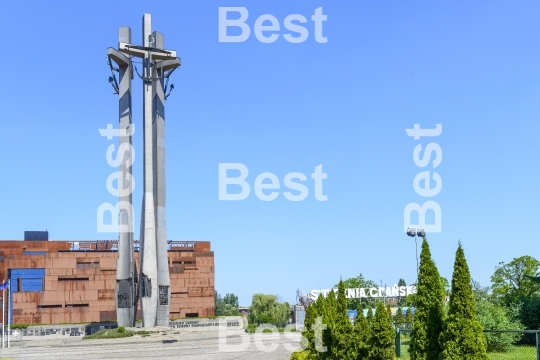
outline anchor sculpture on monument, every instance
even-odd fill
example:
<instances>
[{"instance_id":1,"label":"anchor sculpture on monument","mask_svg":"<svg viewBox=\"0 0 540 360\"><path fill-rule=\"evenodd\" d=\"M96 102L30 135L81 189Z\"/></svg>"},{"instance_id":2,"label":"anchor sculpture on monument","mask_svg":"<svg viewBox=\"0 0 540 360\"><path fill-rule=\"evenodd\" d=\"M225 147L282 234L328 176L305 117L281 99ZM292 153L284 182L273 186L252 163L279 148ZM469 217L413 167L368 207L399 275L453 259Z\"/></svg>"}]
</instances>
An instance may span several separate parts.
<instances>
[{"instance_id":1,"label":"anchor sculpture on monument","mask_svg":"<svg viewBox=\"0 0 540 360\"><path fill-rule=\"evenodd\" d=\"M168 86L169 78L173 71L180 66L180 59L176 57L176 50L164 50L164 36L159 32L151 30L151 14L143 14L142 46L131 44L131 29L127 27L119 27L119 49L107 48L107 59L112 75L109 80L119 99L119 152L122 147L127 150L120 164L119 189L119 238L115 297L118 326L135 326L138 299L141 303L143 318L143 327L169 326L169 307L171 294L167 250L165 187L165 102L174 86ZM139 275L134 260L133 220L132 194L133 189L132 168L134 155L131 147L134 128L132 121L131 98L131 81L133 77L133 68L143 83L144 193L142 203L139 257ZM140 73L132 61L133 57L142 59L142 69Z\"/></svg>"}]
</instances>

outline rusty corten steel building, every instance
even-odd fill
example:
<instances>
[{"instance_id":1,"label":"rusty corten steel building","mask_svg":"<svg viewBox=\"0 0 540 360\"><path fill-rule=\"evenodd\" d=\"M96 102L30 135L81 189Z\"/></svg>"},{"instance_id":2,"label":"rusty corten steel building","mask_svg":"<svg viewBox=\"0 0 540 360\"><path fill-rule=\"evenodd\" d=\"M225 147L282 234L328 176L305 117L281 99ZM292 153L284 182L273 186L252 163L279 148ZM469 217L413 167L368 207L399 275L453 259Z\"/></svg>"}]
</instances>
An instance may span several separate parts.
<instances>
[{"instance_id":1,"label":"rusty corten steel building","mask_svg":"<svg viewBox=\"0 0 540 360\"><path fill-rule=\"evenodd\" d=\"M11 279L12 324L48 324L111 321L116 319L115 298L117 241L0 241L0 279ZM214 316L214 254L210 247L210 242L169 241L168 259L171 283L171 295L170 318ZM137 319L142 319L139 303ZM135 259L137 264L139 252L135 250Z\"/></svg>"}]
</instances>

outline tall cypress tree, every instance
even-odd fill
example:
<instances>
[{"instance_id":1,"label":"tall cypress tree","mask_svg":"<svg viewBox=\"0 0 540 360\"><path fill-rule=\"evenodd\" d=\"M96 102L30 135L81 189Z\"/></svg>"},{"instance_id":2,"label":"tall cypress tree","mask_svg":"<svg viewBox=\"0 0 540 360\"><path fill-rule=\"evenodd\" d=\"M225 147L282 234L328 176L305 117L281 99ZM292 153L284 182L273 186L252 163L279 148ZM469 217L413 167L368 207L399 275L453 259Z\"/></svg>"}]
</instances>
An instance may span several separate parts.
<instances>
[{"instance_id":1,"label":"tall cypress tree","mask_svg":"<svg viewBox=\"0 0 540 360\"><path fill-rule=\"evenodd\" d=\"M413 321L413 317L412 312L410 307L408 307L406 311L405 320L408 323L412 323Z\"/></svg>"},{"instance_id":2,"label":"tall cypress tree","mask_svg":"<svg viewBox=\"0 0 540 360\"><path fill-rule=\"evenodd\" d=\"M308 305L306 310L304 324L304 328L302 332L303 337L301 341L302 347L308 350L313 351L315 350L315 336L314 331L311 326L315 324L315 319L319 316L318 313L316 304L317 303L313 302Z\"/></svg>"},{"instance_id":3,"label":"tall cypress tree","mask_svg":"<svg viewBox=\"0 0 540 360\"><path fill-rule=\"evenodd\" d=\"M402 324L404 322L403 311L401 306L400 305L396 311L395 321L396 325Z\"/></svg>"},{"instance_id":4,"label":"tall cypress tree","mask_svg":"<svg viewBox=\"0 0 540 360\"><path fill-rule=\"evenodd\" d=\"M371 331L368 322L363 313L363 306L360 302L357 309L357 315L355 320L353 333L354 333L353 339L356 353L357 357L356 358L361 360L363 359L367 359L369 354L369 342L371 335Z\"/></svg>"},{"instance_id":5,"label":"tall cypress tree","mask_svg":"<svg viewBox=\"0 0 540 360\"><path fill-rule=\"evenodd\" d=\"M366 318L369 325L371 325L372 322L374 317L373 312L372 306L373 305L369 304L368 309L367 316Z\"/></svg>"},{"instance_id":6,"label":"tall cypress tree","mask_svg":"<svg viewBox=\"0 0 540 360\"><path fill-rule=\"evenodd\" d=\"M368 360L393 360L395 356L395 332L389 315L383 303L379 302L377 305L376 311L371 324L371 335L369 343L370 347Z\"/></svg>"},{"instance_id":7,"label":"tall cypress tree","mask_svg":"<svg viewBox=\"0 0 540 360\"><path fill-rule=\"evenodd\" d=\"M315 309L316 307L318 317L321 317L322 324L326 324L327 318L326 312L327 300L322 294L319 294L319 295L316 302L315 303ZM325 342L325 335L324 330L321 335L322 339L322 344L319 345L323 346L328 346ZM315 353L319 358L324 359L324 354L321 354L316 351ZM314 335L314 342L313 346L315 350L316 350L315 337L315 332Z\"/></svg>"},{"instance_id":8,"label":"tall cypress tree","mask_svg":"<svg viewBox=\"0 0 540 360\"><path fill-rule=\"evenodd\" d=\"M323 316L323 315L325 308L325 297L321 294L319 294L314 304L317 311L318 316Z\"/></svg>"},{"instance_id":9,"label":"tall cypress tree","mask_svg":"<svg viewBox=\"0 0 540 360\"><path fill-rule=\"evenodd\" d=\"M481 324L476 320L475 305L475 301L472 289L471 279L469 269L465 257L463 249L460 243L457 249L452 280L451 292L448 313L441 336L441 344L443 349L441 359L446 360L487 360L486 347L486 339L483 334Z\"/></svg>"},{"instance_id":10,"label":"tall cypress tree","mask_svg":"<svg viewBox=\"0 0 540 360\"><path fill-rule=\"evenodd\" d=\"M322 316L326 316L326 319L323 319L324 323L328 325L333 325L335 319L336 309L337 307L336 294L333 289L332 289L325 298L325 314Z\"/></svg>"},{"instance_id":11,"label":"tall cypress tree","mask_svg":"<svg viewBox=\"0 0 540 360\"><path fill-rule=\"evenodd\" d=\"M428 243L425 236L422 243L416 298L416 307L415 318L413 322L409 352L412 360L437 360L442 350L439 341L439 337L443 327L444 307L444 291L436 265L432 260Z\"/></svg>"},{"instance_id":12,"label":"tall cypress tree","mask_svg":"<svg viewBox=\"0 0 540 360\"><path fill-rule=\"evenodd\" d=\"M336 295L333 288L328 295L324 299L324 310L322 316L322 321L327 327L323 332L322 336L323 340L323 346L327 346L327 351L318 355L323 359L330 359L334 358L333 350L335 346L334 341L332 330L335 326L335 323L337 311L337 306Z\"/></svg>"},{"instance_id":13,"label":"tall cypress tree","mask_svg":"<svg viewBox=\"0 0 540 360\"><path fill-rule=\"evenodd\" d=\"M345 287L343 282L341 279L338 285L338 293L336 306L335 319L334 325L331 330L332 334L332 346L333 344L332 352L333 356L338 359L352 359L356 358L356 353L353 338L353 328L351 322L348 317L347 308L347 299L345 293Z\"/></svg>"}]
</instances>

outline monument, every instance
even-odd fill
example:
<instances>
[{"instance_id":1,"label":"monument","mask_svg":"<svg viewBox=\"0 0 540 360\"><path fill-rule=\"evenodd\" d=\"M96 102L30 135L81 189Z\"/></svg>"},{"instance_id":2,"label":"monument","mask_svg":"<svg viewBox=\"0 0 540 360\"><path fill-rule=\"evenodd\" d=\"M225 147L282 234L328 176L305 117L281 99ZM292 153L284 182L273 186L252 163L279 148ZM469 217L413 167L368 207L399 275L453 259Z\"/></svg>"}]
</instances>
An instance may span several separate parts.
<instances>
[{"instance_id":1,"label":"monument","mask_svg":"<svg viewBox=\"0 0 540 360\"><path fill-rule=\"evenodd\" d=\"M142 46L131 44L131 31L129 27L120 27L118 50L109 48L108 53L109 65L113 74L109 80L119 97L119 130L121 135L119 147L124 145L131 150L132 123L131 118L131 81L133 77L133 69L142 80L143 86L143 133L144 193L142 203L139 260L139 273L134 262L133 233L132 186L131 167L133 158L130 150L120 165L119 191L120 195L120 220L117 271L117 281L115 295L118 326L134 326L138 298L141 303L144 327L169 326L170 283L167 253L168 248L166 226L165 185L165 101L173 88L172 84L167 95L169 78L173 71L180 66L180 59L176 57L176 51L164 49L164 35L151 29L151 14L143 14ZM142 69L141 74L131 60L133 56L142 59ZM112 61L117 64L118 68L112 66ZM117 82L115 71L120 78Z\"/></svg>"}]
</instances>

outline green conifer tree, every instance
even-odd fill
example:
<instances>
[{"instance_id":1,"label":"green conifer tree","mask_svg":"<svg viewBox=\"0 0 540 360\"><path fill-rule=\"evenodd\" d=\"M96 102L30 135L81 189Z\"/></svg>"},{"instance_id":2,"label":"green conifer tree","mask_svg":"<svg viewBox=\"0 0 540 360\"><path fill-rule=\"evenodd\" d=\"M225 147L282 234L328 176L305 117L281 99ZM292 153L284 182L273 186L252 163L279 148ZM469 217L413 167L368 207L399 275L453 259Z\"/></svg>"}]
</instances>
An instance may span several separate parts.
<instances>
[{"instance_id":1,"label":"green conifer tree","mask_svg":"<svg viewBox=\"0 0 540 360\"><path fill-rule=\"evenodd\" d=\"M471 279L469 269L465 257L463 249L460 243L457 249L452 279L450 300L449 302L447 320L444 322L443 331L440 337L442 348L441 360L486 360L486 339L483 333L481 324L476 320L475 305L475 301L472 289Z\"/></svg>"},{"instance_id":2,"label":"green conifer tree","mask_svg":"<svg viewBox=\"0 0 540 360\"><path fill-rule=\"evenodd\" d=\"M357 314L354 325L354 335L353 337L356 355L358 360L368 359L370 346L369 342L371 335L371 331L368 322L363 313L363 306L360 302L357 309Z\"/></svg>"},{"instance_id":3,"label":"green conifer tree","mask_svg":"<svg viewBox=\"0 0 540 360\"><path fill-rule=\"evenodd\" d=\"M356 354L353 337L353 328L351 322L348 317L347 308L347 299L345 293L345 287L343 282L341 279L338 285L338 292L334 325L331 330L332 334L332 353L335 358L340 359L356 359Z\"/></svg>"},{"instance_id":4,"label":"green conifer tree","mask_svg":"<svg viewBox=\"0 0 540 360\"><path fill-rule=\"evenodd\" d=\"M410 307L408 307L406 311L405 321L408 323L412 323L413 321L413 317L412 312Z\"/></svg>"},{"instance_id":5,"label":"green conifer tree","mask_svg":"<svg viewBox=\"0 0 540 360\"><path fill-rule=\"evenodd\" d=\"M367 317L366 318L369 325L371 326L372 321L374 316L372 306L373 305L369 304L368 309Z\"/></svg>"},{"instance_id":6,"label":"green conifer tree","mask_svg":"<svg viewBox=\"0 0 540 360\"><path fill-rule=\"evenodd\" d=\"M401 306L396 310L396 314L395 319L394 321L396 325L402 324L405 320L403 316L403 311Z\"/></svg>"},{"instance_id":7,"label":"green conifer tree","mask_svg":"<svg viewBox=\"0 0 540 360\"><path fill-rule=\"evenodd\" d=\"M345 292L345 287L343 282L340 278L340 282L338 284L338 291L337 298L336 311L339 316L343 315L344 314L346 319L347 317L347 300Z\"/></svg>"},{"instance_id":8,"label":"green conifer tree","mask_svg":"<svg viewBox=\"0 0 540 360\"><path fill-rule=\"evenodd\" d=\"M405 296L400 296L399 299L398 303L401 307L402 306L406 303L407 299L407 297ZM398 287L407 286L405 280L401 278L400 278L397 285Z\"/></svg>"},{"instance_id":9,"label":"green conifer tree","mask_svg":"<svg viewBox=\"0 0 540 360\"><path fill-rule=\"evenodd\" d=\"M336 294L333 289L332 289L325 298L324 315L322 316L326 316L325 320L323 317L323 322L328 325L333 325L335 318L336 314L337 306Z\"/></svg>"},{"instance_id":10,"label":"green conifer tree","mask_svg":"<svg viewBox=\"0 0 540 360\"><path fill-rule=\"evenodd\" d=\"M308 305L306 310L304 322L304 328L302 332L302 336L303 336L301 345L305 349L311 352L315 351L315 335L312 327L315 323L315 319L319 316L317 307L315 302Z\"/></svg>"},{"instance_id":11,"label":"green conifer tree","mask_svg":"<svg viewBox=\"0 0 540 360\"><path fill-rule=\"evenodd\" d=\"M318 317L321 317L322 323L322 324L326 324L327 319L326 310L326 302L327 304L326 298L321 294L319 294L319 295L316 302L315 303L315 309L316 307ZM316 350L311 352L316 357L321 359L325 359L324 354L320 354L317 350L315 345L315 332L314 334L314 341L313 348ZM325 341L324 337L325 335L323 330L322 335L322 342L321 346L327 346L324 341Z\"/></svg>"},{"instance_id":12,"label":"green conifer tree","mask_svg":"<svg viewBox=\"0 0 540 360\"><path fill-rule=\"evenodd\" d=\"M325 297L321 294L319 294L314 304L317 311L318 316L323 316L323 315L325 308Z\"/></svg>"},{"instance_id":13,"label":"green conifer tree","mask_svg":"<svg viewBox=\"0 0 540 360\"><path fill-rule=\"evenodd\" d=\"M323 359L334 359L333 349L335 348L333 335L332 330L335 327L337 311L337 306L336 295L333 288L328 295L324 299L324 310L322 316L322 323L327 326L322 335L323 341L323 346L327 347L327 351L323 353L319 353L319 357Z\"/></svg>"},{"instance_id":14,"label":"green conifer tree","mask_svg":"<svg viewBox=\"0 0 540 360\"><path fill-rule=\"evenodd\" d=\"M412 360L437 360L442 350L439 341L439 337L443 327L444 313L444 291L436 265L432 260L428 243L425 236L422 243L422 248L420 258L420 266L417 286L415 319L414 319L409 351Z\"/></svg>"},{"instance_id":15,"label":"green conifer tree","mask_svg":"<svg viewBox=\"0 0 540 360\"><path fill-rule=\"evenodd\" d=\"M371 324L371 335L369 343L370 347L368 360L393 360L395 356L395 332L389 315L383 303L379 302L377 305L376 311Z\"/></svg>"}]
</instances>

